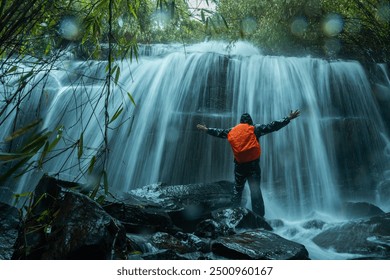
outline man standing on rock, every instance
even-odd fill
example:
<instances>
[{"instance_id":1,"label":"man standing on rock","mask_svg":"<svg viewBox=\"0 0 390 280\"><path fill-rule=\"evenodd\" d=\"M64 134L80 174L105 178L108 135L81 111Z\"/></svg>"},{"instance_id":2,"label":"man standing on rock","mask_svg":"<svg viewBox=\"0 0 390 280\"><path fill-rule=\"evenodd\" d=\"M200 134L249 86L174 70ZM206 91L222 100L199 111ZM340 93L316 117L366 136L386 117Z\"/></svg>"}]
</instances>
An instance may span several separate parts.
<instances>
[{"instance_id":1,"label":"man standing on rock","mask_svg":"<svg viewBox=\"0 0 390 280\"><path fill-rule=\"evenodd\" d=\"M265 215L263 196L260 188L261 174L259 160L261 153L261 148L259 142L259 138L264 135L278 130L286 126L293 119L297 118L300 114L299 109L291 112L288 116L279 121L274 121L268 124L253 124L251 116L247 113L242 114L239 124L232 128L227 129L213 128L208 128L204 125L200 124L196 125L198 129L205 132L210 135L221 138L227 138L233 151L235 167L234 170L235 180L234 195L232 201L234 206L240 206L242 195L245 183L248 180L251 195L252 209L255 213L261 216Z\"/></svg>"}]
</instances>

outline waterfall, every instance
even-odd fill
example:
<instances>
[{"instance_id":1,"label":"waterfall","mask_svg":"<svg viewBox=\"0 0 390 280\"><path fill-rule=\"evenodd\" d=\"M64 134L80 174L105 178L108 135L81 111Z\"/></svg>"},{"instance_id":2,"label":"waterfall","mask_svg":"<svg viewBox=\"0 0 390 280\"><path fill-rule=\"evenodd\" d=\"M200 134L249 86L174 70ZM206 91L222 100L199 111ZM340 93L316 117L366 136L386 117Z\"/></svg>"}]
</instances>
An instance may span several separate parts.
<instances>
[{"instance_id":1,"label":"waterfall","mask_svg":"<svg viewBox=\"0 0 390 280\"><path fill-rule=\"evenodd\" d=\"M108 182L112 192L120 192L158 182L179 184L233 180L233 156L227 141L200 133L196 128L196 123L203 123L210 127L228 128L234 126L243 112L250 113L255 123L266 123L286 117L292 109L301 109L301 116L279 131L260 138L263 153L260 162L262 173L262 188L268 217L302 217L313 212L332 212L344 199L364 197L375 199L375 189L389 172L388 150L389 136L375 99L371 92L370 83L361 65L352 61L329 61L307 57L280 57L264 56L252 45L240 42L228 49L224 43L211 42L185 47L180 45L173 47L156 46L157 50L148 50L136 61L118 61L121 73L110 97L110 116L123 107L123 113L109 126ZM33 112L43 118L42 129L53 130L61 124L63 132L57 150L64 149L83 136L84 147L81 158L76 148L66 150L43 165L41 171L30 172L19 178L17 193L33 187L42 172L59 175L62 179L92 182L95 174L80 176L82 170L86 173L92 158L102 152L104 121L104 88L106 61L85 62L68 60L59 62L25 103L24 116L19 115L18 124L28 123ZM10 134L14 121L10 117L1 125L0 140ZM131 93L136 105L127 97L127 92ZM96 162L95 169L101 168L101 162Z\"/></svg>"}]
</instances>

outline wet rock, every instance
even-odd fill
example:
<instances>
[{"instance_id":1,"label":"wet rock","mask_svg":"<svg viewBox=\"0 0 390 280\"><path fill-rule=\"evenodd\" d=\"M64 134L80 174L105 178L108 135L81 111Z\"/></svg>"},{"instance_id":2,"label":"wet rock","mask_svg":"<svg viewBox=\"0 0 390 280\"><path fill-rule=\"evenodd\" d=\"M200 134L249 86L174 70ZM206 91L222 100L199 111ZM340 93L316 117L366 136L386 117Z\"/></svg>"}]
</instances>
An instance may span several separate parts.
<instances>
[{"instance_id":1,"label":"wet rock","mask_svg":"<svg viewBox=\"0 0 390 280\"><path fill-rule=\"evenodd\" d=\"M142 194L129 194L125 203L113 200L104 202L103 207L78 191L72 191L79 186L44 176L35 190L33 205L24 219L17 240L13 259L143 259L151 260L164 259L172 260L207 259L307 259L307 251L302 245L286 240L279 236L261 229L273 230L262 217L243 207L230 208L231 188L233 184L221 182L209 184L194 184L183 186L162 186L158 184L146 187L142 190ZM241 232L249 229L253 231ZM186 231L180 231L180 227Z\"/></svg>"},{"instance_id":2,"label":"wet rock","mask_svg":"<svg viewBox=\"0 0 390 280\"><path fill-rule=\"evenodd\" d=\"M315 219L316 220L313 220L307 221L302 224L302 227L306 229L322 229L325 225L326 223L324 221Z\"/></svg>"},{"instance_id":3,"label":"wet rock","mask_svg":"<svg viewBox=\"0 0 390 280\"><path fill-rule=\"evenodd\" d=\"M108 203L103 206L104 210L113 217L120 221L125 228L128 233L145 233L143 234L152 233L158 231L165 231L170 232L173 230L174 226L172 221L168 214L161 208L155 207L149 204L134 205L130 204L120 203Z\"/></svg>"},{"instance_id":4,"label":"wet rock","mask_svg":"<svg viewBox=\"0 0 390 280\"><path fill-rule=\"evenodd\" d=\"M308 252L304 246L295 242L287 240L271 232L263 230L258 230L254 231L249 231L225 237L218 238L217 240L212 243L212 252L223 257L230 259L277 260L305 260L309 259Z\"/></svg>"},{"instance_id":5,"label":"wet rock","mask_svg":"<svg viewBox=\"0 0 390 280\"><path fill-rule=\"evenodd\" d=\"M36 205L27 215L18 236L15 253L12 258L15 259L107 259L120 258L126 250L126 239L124 227L117 221L107 214L101 206L86 196L77 192L61 187L61 182L57 181L53 178L43 177L37 187L34 195L35 199L33 205Z\"/></svg>"},{"instance_id":6,"label":"wet rock","mask_svg":"<svg viewBox=\"0 0 390 280\"><path fill-rule=\"evenodd\" d=\"M384 211L383 211L378 207L372 204L365 202L346 202L343 208L343 212L346 218L352 219L353 218L366 218L384 214Z\"/></svg>"},{"instance_id":7,"label":"wet rock","mask_svg":"<svg viewBox=\"0 0 390 280\"><path fill-rule=\"evenodd\" d=\"M203 221L202 221L198 224L196 228L195 233L199 236L207 238L216 238L220 236L227 236L231 235L235 233L234 229L222 223L216 221L212 219L207 219Z\"/></svg>"},{"instance_id":8,"label":"wet rock","mask_svg":"<svg viewBox=\"0 0 390 280\"><path fill-rule=\"evenodd\" d=\"M187 207L195 206L199 205L201 209L211 211L223 207L231 206L231 200L233 192L234 183L226 181L218 181L220 182L179 185L173 185L173 186L161 184L154 184L142 187L132 191L131 193L136 196L142 197L154 202L162 206L166 209L177 210Z\"/></svg>"},{"instance_id":9,"label":"wet rock","mask_svg":"<svg viewBox=\"0 0 390 280\"><path fill-rule=\"evenodd\" d=\"M14 249L13 247L18 235L19 219L19 213L17 208L11 206L0 202L0 222L1 220L0 227L0 260L7 260L11 259Z\"/></svg>"},{"instance_id":10,"label":"wet rock","mask_svg":"<svg viewBox=\"0 0 390 280\"><path fill-rule=\"evenodd\" d=\"M196 225L201 221L209 217L211 211L230 206L233 193L233 183L226 181L219 181L221 182L198 184L176 185L172 186L161 184L155 184L146 186L132 191L131 194L150 201L159 205L166 210L175 225L187 232L192 232L196 229Z\"/></svg>"},{"instance_id":11,"label":"wet rock","mask_svg":"<svg viewBox=\"0 0 390 280\"><path fill-rule=\"evenodd\" d=\"M201 251L211 251L207 250L208 244L204 241L195 235L183 233L179 233L174 236L167 233L160 232L153 235L151 239L153 245L159 249L167 249L172 250L180 254L191 253Z\"/></svg>"},{"instance_id":12,"label":"wet rock","mask_svg":"<svg viewBox=\"0 0 390 280\"><path fill-rule=\"evenodd\" d=\"M177 238L192 248L195 249L195 252L200 252L207 253L211 251L210 242L210 240L208 239L201 238L194 234L190 233L185 233L179 232L175 234L176 239Z\"/></svg>"},{"instance_id":13,"label":"wet rock","mask_svg":"<svg viewBox=\"0 0 390 280\"><path fill-rule=\"evenodd\" d=\"M272 228L277 228L282 227L286 224L282 221L284 220L276 219L271 219L273 220L269 220L268 222Z\"/></svg>"},{"instance_id":14,"label":"wet rock","mask_svg":"<svg viewBox=\"0 0 390 280\"><path fill-rule=\"evenodd\" d=\"M344 253L357 254L362 256L362 258L375 258L390 259L390 213L380 215L368 219L356 220L334 226L322 232L313 238L313 242L319 246L326 249L332 249L339 253Z\"/></svg>"},{"instance_id":15,"label":"wet rock","mask_svg":"<svg viewBox=\"0 0 390 280\"><path fill-rule=\"evenodd\" d=\"M211 218L204 220L198 224L196 228L195 233L200 236L210 238L216 238L220 236L228 236L240 231L244 229L260 229L272 230L272 227L266 222L264 218L257 215L253 212L245 208L241 207L235 208L222 208L211 212Z\"/></svg>"},{"instance_id":16,"label":"wet rock","mask_svg":"<svg viewBox=\"0 0 390 280\"><path fill-rule=\"evenodd\" d=\"M228 227L234 229L261 229L272 230L272 228L264 218L245 208L241 207L235 208L224 208L216 210L211 213L213 219L220 223L224 224Z\"/></svg>"},{"instance_id":17,"label":"wet rock","mask_svg":"<svg viewBox=\"0 0 390 280\"><path fill-rule=\"evenodd\" d=\"M154 252L158 250L155 246L153 246L152 242L150 239L150 235L140 234L127 233L126 235L127 239L127 249L129 254L134 255L139 255L145 253Z\"/></svg>"}]
</instances>

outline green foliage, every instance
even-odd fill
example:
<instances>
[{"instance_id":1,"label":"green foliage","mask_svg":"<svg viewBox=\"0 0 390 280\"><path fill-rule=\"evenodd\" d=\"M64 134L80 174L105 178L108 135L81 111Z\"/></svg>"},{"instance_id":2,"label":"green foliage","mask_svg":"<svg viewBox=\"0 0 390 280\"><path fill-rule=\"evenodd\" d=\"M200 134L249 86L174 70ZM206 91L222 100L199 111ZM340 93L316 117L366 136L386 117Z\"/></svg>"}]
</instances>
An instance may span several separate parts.
<instances>
[{"instance_id":1,"label":"green foliage","mask_svg":"<svg viewBox=\"0 0 390 280\"><path fill-rule=\"evenodd\" d=\"M230 28L224 30L222 34L214 34L218 38L226 38L233 41L241 39L250 41L262 48L265 53L288 55L304 55L311 54L329 57L344 57L362 60L367 59L382 61L389 61L390 54L389 50L390 40L389 30L390 18L390 2L381 0L342 0L338 1L328 0L240 0L223 0L218 7L218 11L227 21ZM338 32L332 34L331 29Z\"/></svg>"},{"instance_id":2,"label":"green foliage","mask_svg":"<svg viewBox=\"0 0 390 280\"><path fill-rule=\"evenodd\" d=\"M378 0L343 0L336 3L329 1L323 1L323 8L327 11L336 11L342 17L344 24L343 32L338 36L343 45L344 51L344 55L353 55L353 57L362 61L390 62L390 1Z\"/></svg>"},{"instance_id":3,"label":"green foliage","mask_svg":"<svg viewBox=\"0 0 390 280\"><path fill-rule=\"evenodd\" d=\"M83 132L77 141L71 142L63 150L54 151L55 147L62 138L62 132L64 128L60 126L53 131L40 130L41 120L36 121L21 128L17 129L18 117L23 100L27 100L32 94L41 94L45 91L33 91L37 84L43 80L40 76L47 77L57 60L61 58L59 50L71 47L77 55L82 55L86 59L104 59L102 46L109 43L109 66L107 70L107 86L103 88L102 96L107 95L107 100L114 86L120 87L119 81L121 70L114 61L129 56L133 58L138 56L137 36L136 28L127 22L137 23L139 10L143 1L137 0L71 0L63 1L41 0L24 1L20 0L9 1L1 0L0 5L0 53L1 63L0 78L4 85L9 80L19 77L19 86L8 91L6 87L1 92L1 100L5 105L0 107L0 126L4 125L7 119L15 115L9 112L17 112L14 121L16 130L5 139L0 140L9 151L2 151L0 155L0 183L31 170L44 168L44 163L54 158L69 149L75 150L79 161L85 158ZM25 69L17 67L25 56L36 57L35 66L24 73L19 73ZM87 172L91 173L95 166L96 156L105 158L106 154L102 153L93 157ZM123 110L118 110L107 123L105 129L121 114ZM123 91L131 100L135 104L134 100L127 91ZM123 36L131 32L131 39ZM107 111L110 104L106 103L105 110ZM30 89L25 89L28 84ZM13 141L18 145L12 145Z\"/></svg>"},{"instance_id":4,"label":"green foliage","mask_svg":"<svg viewBox=\"0 0 390 280\"><path fill-rule=\"evenodd\" d=\"M7 180L12 176L18 177L28 170L34 163L36 164L35 168L41 168L47 154L53 150L61 138L62 136L62 127L58 127L53 131L44 130L32 133L28 136L29 132L40 124L41 120L37 120L15 131L13 134L6 138L6 142L10 142L20 137L27 136L20 146L20 148L13 152L0 152L0 165L4 170L2 174L0 174L0 183L1 183ZM33 161L26 165L33 157L40 153L40 156L37 161ZM50 139L54 136L53 140Z\"/></svg>"}]
</instances>

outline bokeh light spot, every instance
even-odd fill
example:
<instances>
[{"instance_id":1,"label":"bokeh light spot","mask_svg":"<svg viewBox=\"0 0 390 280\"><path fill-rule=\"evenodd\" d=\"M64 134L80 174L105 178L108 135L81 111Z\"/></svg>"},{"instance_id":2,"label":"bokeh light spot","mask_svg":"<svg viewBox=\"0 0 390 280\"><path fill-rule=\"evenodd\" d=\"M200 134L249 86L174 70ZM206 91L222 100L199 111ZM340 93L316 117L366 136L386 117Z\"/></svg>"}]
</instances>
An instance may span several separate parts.
<instances>
[{"instance_id":1,"label":"bokeh light spot","mask_svg":"<svg viewBox=\"0 0 390 280\"><path fill-rule=\"evenodd\" d=\"M152 19L157 29L165 29L171 20L170 15L168 12L158 10L152 14Z\"/></svg>"},{"instance_id":2,"label":"bokeh light spot","mask_svg":"<svg viewBox=\"0 0 390 280\"><path fill-rule=\"evenodd\" d=\"M120 28L122 28L124 24L123 18L121 17L119 17L118 20L118 24Z\"/></svg>"},{"instance_id":3,"label":"bokeh light spot","mask_svg":"<svg viewBox=\"0 0 390 280\"><path fill-rule=\"evenodd\" d=\"M81 28L77 18L68 17L63 19L62 19L59 25L59 31L58 29L59 35L68 40L76 40L80 37L81 33Z\"/></svg>"},{"instance_id":4,"label":"bokeh light spot","mask_svg":"<svg viewBox=\"0 0 390 280\"><path fill-rule=\"evenodd\" d=\"M252 17L246 17L242 22L242 29L244 33L249 34L250 34L256 31L257 27L257 20Z\"/></svg>"},{"instance_id":5,"label":"bokeh light spot","mask_svg":"<svg viewBox=\"0 0 390 280\"><path fill-rule=\"evenodd\" d=\"M292 23L290 28L292 33L293 34L297 36L303 36L306 31L307 31L308 25L306 18L302 17L297 17L299 18L294 19Z\"/></svg>"},{"instance_id":6,"label":"bokeh light spot","mask_svg":"<svg viewBox=\"0 0 390 280\"><path fill-rule=\"evenodd\" d=\"M323 30L324 32L327 36L332 37L336 36L340 33L342 32L344 26L344 22L341 16L337 14L329 14L325 19L323 23Z\"/></svg>"}]
</instances>

